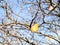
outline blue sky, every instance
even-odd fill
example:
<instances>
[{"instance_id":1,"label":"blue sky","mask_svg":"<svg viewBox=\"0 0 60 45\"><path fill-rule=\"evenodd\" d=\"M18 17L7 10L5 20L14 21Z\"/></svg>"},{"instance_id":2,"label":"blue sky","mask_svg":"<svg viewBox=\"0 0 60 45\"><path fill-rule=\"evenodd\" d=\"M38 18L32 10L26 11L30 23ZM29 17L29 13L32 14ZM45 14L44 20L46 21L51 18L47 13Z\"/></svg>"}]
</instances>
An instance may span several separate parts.
<instances>
[{"instance_id":1,"label":"blue sky","mask_svg":"<svg viewBox=\"0 0 60 45\"><path fill-rule=\"evenodd\" d=\"M34 16L34 14L36 11L35 11L36 9L35 9L36 7L34 8L32 7L33 10L32 10L32 12L34 11L34 13L31 14L31 13L30 14L28 8L32 6L30 4L27 5L27 4L26 5L22 3L22 1L20 0L19 5L18 5L17 0L10 0L8 1L8 0L5 1L7 2L8 6L10 6L13 11L15 14L11 14L12 18L19 21L19 22L21 22L21 23L25 23L25 21L28 21L28 25L31 21L32 20L32 17L31 17L33 15ZM21 32L22 36L27 37L27 38L31 38L36 40L39 40L39 41L42 40L42 42L45 42L45 37L44 36L41 36L35 33L34 33L34 38L32 38L32 36L31 35L33 35L33 33L29 31L26 30L21 30L20 31L18 30L18 32ZM56 37L58 36L55 33L50 30L49 30L43 27L39 27L39 30L38 31L43 33L54 35ZM44 20L48 22L52 22L53 20L58 20L58 18L56 16L48 16L49 15L45 16L45 19ZM3 19L4 18L5 19L5 10L3 8L0 8L0 21L1 21L1 19ZM42 22L42 19L41 20L37 20L37 19L35 20L39 24ZM43 8L46 8L48 6L44 4L41 5ZM50 24L43 24L43 26L48 27L50 26ZM16 14L24 18L24 20L22 20L23 19L15 15ZM60 28L59 27L57 27L57 30L60 30ZM57 0L52 0L57 3ZM50 41L46 41L46 43ZM40 12L40 15L42 16ZM52 28L54 25L52 25ZM24 32L26 32L24 33ZM54 40L53 41L54 42ZM25 1L26 1L26 0ZM31 0L30 0L31 1ZM32 0L33 1L33 0ZM1 6L1 5L0 5ZM37 17L38 18L38 17ZM40 17L39 17L40 18ZM57 23L58 23L58 22Z\"/></svg>"}]
</instances>

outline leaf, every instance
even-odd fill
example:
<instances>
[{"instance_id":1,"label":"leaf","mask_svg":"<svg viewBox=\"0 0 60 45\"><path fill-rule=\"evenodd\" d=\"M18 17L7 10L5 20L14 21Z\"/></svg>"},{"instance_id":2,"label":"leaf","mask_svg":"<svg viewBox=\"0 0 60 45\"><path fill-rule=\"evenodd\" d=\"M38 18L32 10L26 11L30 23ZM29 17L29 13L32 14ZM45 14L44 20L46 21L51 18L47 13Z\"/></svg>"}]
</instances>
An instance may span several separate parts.
<instances>
[{"instance_id":1,"label":"leaf","mask_svg":"<svg viewBox=\"0 0 60 45\"><path fill-rule=\"evenodd\" d=\"M30 30L33 32L37 32L38 30L38 24L33 24L35 25L31 26Z\"/></svg>"},{"instance_id":2,"label":"leaf","mask_svg":"<svg viewBox=\"0 0 60 45\"><path fill-rule=\"evenodd\" d=\"M53 6L49 5L48 8L48 10L52 10L53 8Z\"/></svg>"},{"instance_id":3,"label":"leaf","mask_svg":"<svg viewBox=\"0 0 60 45\"><path fill-rule=\"evenodd\" d=\"M49 37L47 37L47 40L50 41L52 39Z\"/></svg>"}]
</instances>

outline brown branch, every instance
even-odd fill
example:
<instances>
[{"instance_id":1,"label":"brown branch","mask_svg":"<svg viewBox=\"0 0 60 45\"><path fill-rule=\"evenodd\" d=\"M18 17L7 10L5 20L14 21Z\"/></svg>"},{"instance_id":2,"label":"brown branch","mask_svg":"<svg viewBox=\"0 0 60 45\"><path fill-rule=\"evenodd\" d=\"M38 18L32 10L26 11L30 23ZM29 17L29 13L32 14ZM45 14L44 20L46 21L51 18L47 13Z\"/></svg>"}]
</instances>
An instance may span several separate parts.
<instances>
[{"instance_id":1,"label":"brown branch","mask_svg":"<svg viewBox=\"0 0 60 45\"><path fill-rule=\"evenodd\" d=\"M42 35L46 37L46 36L51 38L60 43L60 40L58 40L52 37L54 36L50 35L47 35L40 32L34 32L41 35Z\"/></svg>"},{"instance_id":2,"label":"brown branch","mask_svg":"<svg viewBox=\"0 0 60 45\"><path fill-rule=\"evenodd\" d=\"M21 39L28 43L32 45L37 45L32 42L32 44L27 38L23 38L12 34L8 32L10 31L7 30L7 31L2 28L1 30L5 32L6 34L7 35L17 38L20 40Z\"/></svg>"},{"instance_id":3,"label":"brown branch","mask_svg":"<svg viewBox=\"0 0 60 45\"><path fill-rule=\"evenodd\" d=\"M53 6L52 4L52 0L48 0L50 1L50 5Z\"/></svg>"},{"instance_id":4,"label":"brown branch","mask_svg":"<svg viewBox=\"0 0 60 45\"><path fill-rule=\"evenodd\" d=\"M38 12L38 9L37 11L34 18L32 20L31 19L30 28L33 22L37 16Z\"/></svg>"},{"instance_id":5,"label":"brown branch","mask_svg":"<svg viewBox=\"0 0 60 45\"><path fill-rule=\"evenodd\" d=\"M20 23L19 22L15 22L15 24L13 21L12 23L4 24L5 25L3 26L3 24L0 24L1 28L2 26L4 27L5 26L16 25L14 24L20 25L26 27L26 29L29 29L30 28L29 25Z\"/></svg>"}]
</instances>

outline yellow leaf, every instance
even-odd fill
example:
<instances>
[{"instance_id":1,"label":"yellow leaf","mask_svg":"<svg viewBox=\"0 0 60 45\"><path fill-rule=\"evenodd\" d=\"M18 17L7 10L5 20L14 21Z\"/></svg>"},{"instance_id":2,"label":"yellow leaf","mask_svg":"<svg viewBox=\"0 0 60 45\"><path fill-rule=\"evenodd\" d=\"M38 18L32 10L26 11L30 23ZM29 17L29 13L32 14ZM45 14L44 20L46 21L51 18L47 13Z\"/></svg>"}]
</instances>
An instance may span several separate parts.
<instances>
[{"instance_id":1,"label":"yellow leaf","mask_svg":"<svg viewBox=\"0 0 60 45\"><path fill-rule=\"evenodd\" d=\"M35 25L32 25L30 29L32 33L33 32L37 32L38 30L38 24L33 24Z\"/></svg>"},{"instance_id":2,"label":"yellow leaf","mask_svg":"<svg viewBox=\"0 0 60 45\"><path fill-rule=\"evenodd\" d=\"M52 39L49 37L47 37L47 40L50 41Z\"/></svg>"}]
</instances>

